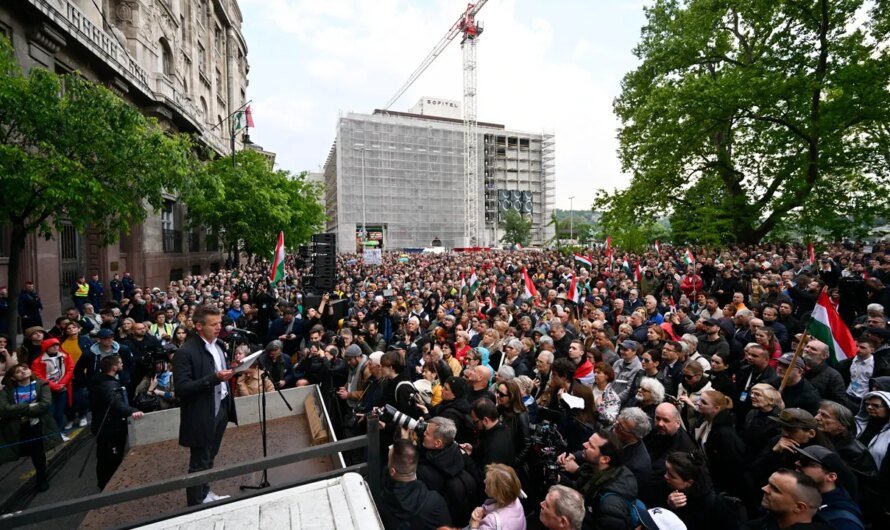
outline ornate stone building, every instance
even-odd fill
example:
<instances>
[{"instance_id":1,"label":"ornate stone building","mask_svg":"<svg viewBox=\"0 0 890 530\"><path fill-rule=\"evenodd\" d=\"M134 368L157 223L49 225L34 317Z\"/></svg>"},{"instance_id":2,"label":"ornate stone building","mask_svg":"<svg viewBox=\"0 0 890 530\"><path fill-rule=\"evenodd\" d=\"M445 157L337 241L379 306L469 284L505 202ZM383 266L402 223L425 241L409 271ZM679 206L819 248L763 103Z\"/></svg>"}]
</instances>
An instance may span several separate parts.
<instances>
[{"instance_id":1,"label":"ornate stone building","mask_svg":"<svg viewBox=\"0 0 890 530\"><path fill-rule=\"evenodd\" d=\"M246 103L248 63L246 43L241 33L242 16L236 0L16 0L0 2L0 32L11 40L18 61L26 72L34 68L45 68L60 73L74 72L104 85L146 115L155 117L165 129L191 134L205 157L213 151L224 156L232 151L226 117ZM101 248L96 233L88 229L82 234L67 226L50 241L31 235L25 249L21 279L34 279L43 300L45 322L50 322L70 301L70 287L77 274L98 272L105 285L115 272L129 271L140 286L161 286L184 275L208 272L222 267L224 261L212 234L186 231L183 206L171 195L162 211L150 212L145 222L123 236L118 244ZM8 227L0 227L0 286L6 285L9 246ZM234 149L242 149L241 139L236 139Z\"/></svg>"}]
</instances>

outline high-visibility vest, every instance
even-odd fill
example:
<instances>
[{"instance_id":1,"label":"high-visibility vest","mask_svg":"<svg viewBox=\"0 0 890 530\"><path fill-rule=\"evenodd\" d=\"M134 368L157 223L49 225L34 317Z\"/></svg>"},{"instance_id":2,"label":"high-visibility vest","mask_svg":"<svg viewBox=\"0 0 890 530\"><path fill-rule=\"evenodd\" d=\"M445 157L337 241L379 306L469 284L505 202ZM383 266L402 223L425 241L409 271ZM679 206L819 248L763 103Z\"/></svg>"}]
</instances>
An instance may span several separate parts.
<instances>
[{"instance_id":1,"label":"high-visibility vest","mask_svg":"<svg viewBox=\"0 0 890 530\"><path fill-rule=\"evenodd\" d=\"M78 283L76 285L75 297L88 297L89 293L89 283L82 284Z\"/></svg>"}]
</instances>

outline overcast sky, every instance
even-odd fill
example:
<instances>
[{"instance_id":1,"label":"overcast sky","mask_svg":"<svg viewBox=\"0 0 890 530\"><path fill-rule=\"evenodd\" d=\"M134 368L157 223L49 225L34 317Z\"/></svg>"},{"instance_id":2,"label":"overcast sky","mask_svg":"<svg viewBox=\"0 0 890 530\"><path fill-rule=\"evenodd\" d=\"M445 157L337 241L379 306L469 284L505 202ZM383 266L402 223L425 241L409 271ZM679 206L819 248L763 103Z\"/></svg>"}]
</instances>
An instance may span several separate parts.
<instances>
[{"instance_id":1,"label":"overcast sky","mask_svg":"<svg viewBox=\"0 0 890 530\"><path fill-rule=\"evenodd\" d=\"M277 154L277 166L294 172L319 170L332 146L338 114L351 111L369 113L385 105L465 9L467 0L239 0L250 65L248 94L256 127L251 133L252 140ZM568 208L570 195L575 209L589 208L597 188L626 187L630 178L622 173L617 155L616 121L611 102L619 94L621 77L639 63L632 53L644 21L643 0L489 0L478 16L485 29L478 43L478 121L501 123L516 130L556 133L556 178L557 208ZM458 37L394 106L394 110L408 110L422 95L462 100L461 54Z\"/></svg>"}]
</instances>

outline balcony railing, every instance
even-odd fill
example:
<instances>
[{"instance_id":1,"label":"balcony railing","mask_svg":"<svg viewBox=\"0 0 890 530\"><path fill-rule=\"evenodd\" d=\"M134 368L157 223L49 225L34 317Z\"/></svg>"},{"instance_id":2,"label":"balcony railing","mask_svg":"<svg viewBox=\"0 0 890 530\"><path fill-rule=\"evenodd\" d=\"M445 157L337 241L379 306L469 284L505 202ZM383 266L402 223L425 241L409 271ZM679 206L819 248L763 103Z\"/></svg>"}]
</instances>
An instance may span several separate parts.
<instances>
[{"instance_id":1,"label":"balcony railing","mask_svg":"<svg viewBox=\"0 0 890 530\"><path fill-rule=\"evenodd\" d=\"M183 240L182 231L169 229L162 229L163 241L163 251L167 253L182 253L182 244Z\"/></svg>"},{"instance_id":2,"label":"balcony railing","mask_svg":"<svg viewBox=\"0 0 890 530\"><path fill-rule=\"evenodd\" d=\"M196 232L191 232L188 234L189 252L200 252L200 234Z\"/></svg>"}]
</instances>

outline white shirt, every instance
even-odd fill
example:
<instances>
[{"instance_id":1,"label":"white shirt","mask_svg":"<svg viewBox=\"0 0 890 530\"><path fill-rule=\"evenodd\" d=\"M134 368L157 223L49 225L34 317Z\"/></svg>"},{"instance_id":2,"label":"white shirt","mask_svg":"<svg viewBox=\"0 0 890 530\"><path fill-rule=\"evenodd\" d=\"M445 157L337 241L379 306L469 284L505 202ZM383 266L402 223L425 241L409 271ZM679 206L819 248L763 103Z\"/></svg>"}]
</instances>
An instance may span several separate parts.
<instances>
[{"instance_id":1,"label":"white shirt","mask_svg":"<svg viewBox=\"0 0 890 530\"><path fill-rule=\"evenodd\" d=\"M850 368L850 383L847 389L847 393L861 399L868 392L868 384L874 370L874 357L872 354L867 360L860 360L858 356L853 358Z\"/></svg>"},{"instance_id":2,"label":"white shirt","mask_svg":"<svg viewBox=\"0 0 890 530\"><path fill-rule=\"evenodd\" d=\"M213 356L216 370L216 372L222 371L228 369L226 366L226 362L224 353L215 341L212 343L201 337L201 338L205 345L205 349ZM220 385L220 400L225 399L229 391L228 382L224 381L220 381L218 384Z\"/></svg>"}]
</instances>

